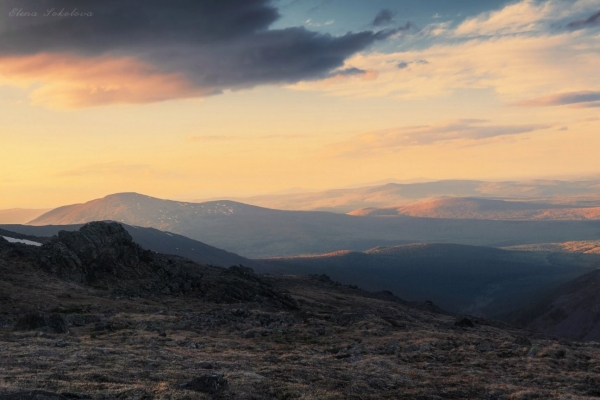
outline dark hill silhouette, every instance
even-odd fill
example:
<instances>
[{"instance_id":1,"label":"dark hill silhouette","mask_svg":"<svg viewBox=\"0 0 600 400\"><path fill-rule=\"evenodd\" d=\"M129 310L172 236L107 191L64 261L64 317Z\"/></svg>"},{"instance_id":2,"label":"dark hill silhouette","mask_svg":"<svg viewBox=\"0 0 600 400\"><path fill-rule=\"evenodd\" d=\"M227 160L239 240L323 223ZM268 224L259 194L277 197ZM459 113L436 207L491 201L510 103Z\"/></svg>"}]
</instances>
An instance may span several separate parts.
<instances>
[{"instance_id":1,"label":"dark hill silhouette","mask_svg":"<svg viewBox=\"0 0 600 400\"><path fill-rule=\"evenodd\" d=\"M344 249L363 251L376 246L415 242L448 242L472 245L499 246L600 239L600 221L497 221L419 218L402 216L395 218L359 217L333 213L308 211L285 211L262 208L229 201L218 201L203 203L187 203L158 199L138 194L126 193L113 195L83 204L63 207L52 211L33 221L33 225L50 224L72 224L89 222L97 220L111 220L135 226L150 227L183 235L196 240L252 258L329 252Z\"/></svg>"},{"instance_id":2,"label":"dark hill silhouette","mask_svg":"<svg viewBox=\"0 0 600 400\"><path fill-rule=\"evenodd\" d=\"M136 243L147 249L160 253L171 254L190 259L203 264L227 267L235 265L243 265L251 268L260 266L258 262L238 255L177 234L162 231L152 228L139 227L122 224ZM61 231L77 231L84 225L76 224L74 225L34 226L20 225L0 225L0 235L35 241L43 243L48 241L50 237L56 235Z\"/></svg>"}]
</instances>

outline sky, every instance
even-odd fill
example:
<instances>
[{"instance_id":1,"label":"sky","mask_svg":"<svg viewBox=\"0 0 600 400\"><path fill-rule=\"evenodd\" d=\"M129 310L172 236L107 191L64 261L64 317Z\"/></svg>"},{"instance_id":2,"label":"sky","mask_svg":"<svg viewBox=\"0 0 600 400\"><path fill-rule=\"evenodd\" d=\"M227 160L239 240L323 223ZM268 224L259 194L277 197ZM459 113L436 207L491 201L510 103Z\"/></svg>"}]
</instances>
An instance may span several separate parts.
<instances>
[{"instance_id":1,"label":"sky","mask_svg":"<svg viewBox=\"0 0 600 400\"><path fill-rule=\"evenodd\" d=\"M387 180L442 179L520 180L538 178L577 179L600 175L600 0L455 0L174 0L170 1L68 0L4 0L0 10L0 209L52 207L86 201L117 192L137 192L157 197L183 200L248 196L296 188L321 190Z\"/></svg>"}]
</instances>

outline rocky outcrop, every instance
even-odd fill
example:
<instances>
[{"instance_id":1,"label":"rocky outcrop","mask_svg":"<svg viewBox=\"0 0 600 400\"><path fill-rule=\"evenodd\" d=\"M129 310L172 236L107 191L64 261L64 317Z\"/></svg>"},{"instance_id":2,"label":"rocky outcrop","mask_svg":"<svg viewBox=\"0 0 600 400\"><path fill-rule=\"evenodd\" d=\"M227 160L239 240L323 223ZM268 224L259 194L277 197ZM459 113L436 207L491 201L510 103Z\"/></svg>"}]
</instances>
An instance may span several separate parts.
<instances>
[{"instance_id":1,"label":"rocky outcrop","mask_svg":"<svg viewBox=\"0 0 600 400\"><path fill-rule=\"evenodd\" d=\"M52 240L47 244L43 246L40 261L43 268L52 273L62 278L81 283L90 283L108 278L129 279L142 278L151 268L150 263L153 259L151 251L144 250L138 245L134 243L132 238L122 226L116 223L93 222L83 226L79 231L73 232L62 231Z\"/></svg>"},{"instance_id":2,"label":"rocky outcrop","mask_svg":"<svg viewBox=\"0 0 600 400\"><path fill-rule=\"evenodd\" d=\"M54 238L40 249L39 264L46 271L63 279L111 291L116 294L129 296L194 295L210 301L221 303L253 302L266 303L285 308L297 308L295 301L289 296L272 290L269 285L250 269L239 266L226 269L198 264L183 258L163 255L144 249L135 243L127 231L119 223L93 222L83 226L79 231L73 232L62 231Z\"/></svg>"}]
</instances>

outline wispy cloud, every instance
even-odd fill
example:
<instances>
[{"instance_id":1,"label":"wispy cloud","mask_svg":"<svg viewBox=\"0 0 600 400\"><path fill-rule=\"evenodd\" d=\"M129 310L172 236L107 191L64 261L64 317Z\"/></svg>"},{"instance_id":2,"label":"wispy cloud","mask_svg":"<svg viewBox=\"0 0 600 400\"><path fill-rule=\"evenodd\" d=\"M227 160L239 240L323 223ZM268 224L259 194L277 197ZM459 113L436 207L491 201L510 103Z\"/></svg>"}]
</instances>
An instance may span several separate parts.
<instances>
[{"instance_id":1,"label":"wispy cloud","mask_svg":"<svg viewBox=\"0 0 600 400\"><path fill-rule=\"evenodd\" d=\"M315 28L333 25L335 22L335 20L334 19L328 20L324 22L320 23L321 22L315 22L311 19L309 19L305 21L305 25L312 27L317 27Z\"/></svg>"},{"instance_id":2,"label":"wispy cloud","mask_svg":"<svg viewBox=\"0 0 600 400\"><path fill-rule=\"evenodd\" d=\"M425 65L430 63L426 60L417 60L415 61L401 61L397 64L397 68L402 69L408 68L411 64L414 64Z\"/></svg>"},{"instance_id":3,"label":"wispy cloud","mask_svg":"<svg viewBox=\"0 0 600 400\"><path fill-rule=\"evenodd\" d=\"M396 14L395 12L389 9L383 9L377 14L372 22L373 27L374 26L382 26L391 24L394 22L394 18Z\"/></svg>"},{"instance_id":4,"label":"wispy cloud","mask_svg":"<svg viewBox=\"0 0 600 400\"><path fill-rule=\"evenodd\" d=\"M573 21L568 24L567 27L571 29L581 29L593 26L599 25L600 23L600 11L598 11L590 16L590 17Z\"/></svg>"},{"instance_id":5,"label":"wispy cloud","mask_svg":"<svg viewBox=\"0 0 600 400\"><path fill-rule=\"evenodd\" d=\"M328 154L345 156L377 154L396 150L403 147L432 145L438 143L456 141L480 142L489 139L503 136L523 134L551 128L553 125L543 124L509 125L495 125L486 120L474 119L461 119L463 120L445 121L434 125L412 126L402 127L373 132L364 133L348 140L330 145L328 149Z\"/></svg>"},{"instance_id":6,"label":"wispy cloud","mask_svg":"<svg viewBox=\"0 0 600 400\"><path fill-rule=\"evenodd\" d=\"M487 12L469 19L456 26L449 23L430 25L402 43L402 50L394 53L375 52L358 54L346 60L346 66L371 71L376 78L370 81L358 80L336 80L327 83L302 81L289 87L298 90L319 91L345 97L378 97L390 96L405 100L448 96L461 89L487 89L496 94L503 103L514 103L543 96L547 93L573 92L573 88L600 87L600 75L597 71L600 60L600 40L595 30L578 30L566 29L566 21L572 21L575 16L591 12L597 5L597 1L583 0L568 2L557 0L538 1L534 0L522 0L492 12ZM417 68L409 68L419 60L428 60Z\"/></svg>"},{"instance_id":7,"label":"wispy cloud","mask_svg":"<svg viewBox=\"0 0 600 400\"><path fill-rule=\"evenodd\" d=\"M577 92L572 92L552 94L536 98L515 103L515 105L529 107L559 106L566 105L574 105L574 104L586 106L595 106L595 102L600 102L600 91L581 91Z\"/></svg>"}]
</instances>

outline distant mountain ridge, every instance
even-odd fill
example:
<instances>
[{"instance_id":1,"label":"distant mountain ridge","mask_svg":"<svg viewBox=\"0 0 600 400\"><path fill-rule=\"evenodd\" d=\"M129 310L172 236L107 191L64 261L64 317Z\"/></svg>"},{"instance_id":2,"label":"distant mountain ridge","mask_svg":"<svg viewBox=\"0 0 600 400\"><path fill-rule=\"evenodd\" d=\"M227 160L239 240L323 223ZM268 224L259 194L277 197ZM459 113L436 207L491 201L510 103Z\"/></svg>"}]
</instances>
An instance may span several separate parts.
<instances>
[{"instance_id":1,"label":"distant mountain ridge","mask_svg":"<svg viewBox=\"0 0 600 400\"><path fill-rule=\"evenodd\" d=\"M527 251L540 251L560 253L572 253L595 254L600 254L600 240L592 240L590 241L570 241L558 243L543 243L528 245L523 245L504 247L508 250Z\"/></svg>"},{"instance_id":2,"label":"distant mountain ridge","mask_svg":"<svg viewBox=\"0 0 600 400\"><path fill-rule=\"evenodd\" d=\"M352 211L348 215L361 216L405 216L435 218L466 219L515 220L595 220L600 219L600 207L575 206L568 204L558 204L534 202L465 197L456 197L454 198L445 198L422 201L398 207L372 208L366 208Z\"/></svg>"},{"instance_id":3,"label":"distant mountain ridge","mask_svg":"<svg viewBox=\"0 0 600 400\"><path fill-rule=\"evenodd\" d=\"M313 211L290 211L269 209L230 201L216 201L204 203L189 203L159 199L135 193L124 193L111 195L82 204L61 207L43 215L30 223L34 225L57 225L80 224L95 221L114 221L133 226L149 227L182 235L218 248L225 249L249 258L260 258L277 256L326 253L343 249L364 251L377 246L385 246L416 242L436 242L498 247L503 246L587 240L600 240L600 221L502 221L422 218L403 216L392 218L383 218L371 216L354 216L336 213Z\"/></svg>"},{"instance_id":4,"label":"distant mountain ridge","mask_svg":"<svg viewBox=\"0 0 600 400\"><path fill-rule=\"evenodd\" d=\"M185 219L197 217L220 215L230 215L245 210L259 211L259 207L252 206L231 201L215 201L203 203L191 203L160 199L136 193L118 193L84 203L64 206L52 210L30 221L29 225L72 224L79 224L94 221L110 220L120 222L124 222L140 226L148 226L152 223L154 228L161 229L166 228Z\"/></svg>"},{"instance_id":5,"label":"distant mountain ridge","mask_svg":"<svg viewBox=\"0 0 600 400\"><path fill-rule=\"evenodd\" d=\"M286 210L327 211L345 213L364 208L399 207L423 199L430 199L444 197L464 197L518 199L536 199L571 198L576 201L593 200L594 205L600 206L600 180L576 181L544 180L491 182L474 180L440 180L442 181L411 183L393 183L349 189L338 189L316 192L257 196L233 199L245 203L270 208Z\"/></svg>"}]
</instances>

